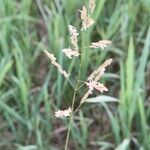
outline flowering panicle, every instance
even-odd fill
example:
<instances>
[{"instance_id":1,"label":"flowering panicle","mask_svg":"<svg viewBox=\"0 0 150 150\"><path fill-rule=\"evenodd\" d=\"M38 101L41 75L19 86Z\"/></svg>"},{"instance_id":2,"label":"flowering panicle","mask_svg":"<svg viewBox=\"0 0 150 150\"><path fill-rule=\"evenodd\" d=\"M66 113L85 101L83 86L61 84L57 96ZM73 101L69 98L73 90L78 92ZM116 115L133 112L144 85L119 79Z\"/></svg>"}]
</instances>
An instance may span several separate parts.
<instances>
[{"instance_id":1,"label":"flowering panicle","mask_svg":"<svg viewBox=\"0 0 150 150\"><path fill-rule=\"evenodd\" d=\"M93 90L95 90L95 89L102 93L109 90L105 86L99 82L98 82L104 74L106 69L106 67L110 65L112 61L112 59L108 59L94 71L90 74L85 83L88 88L87 92L84 94L82 98L79 106L77 109L78 111L78 109L82 103L84 103L90 94L92 94ZM77 57L81 54L79 53L78 40L78 36L79 34L74 26L70 25L68 25L69 34L70 34L71 47L65 48L61 51L70 59L73 57ZM82 10L80 10L81 16L82 25L81 30L87 30L90 26L94 24L94 20L91 17L91 16L95 9L95 0L89 0L89 3L88 12L87 9L84 5L82 8ZM67 78L70 76L62 68L56 61L56 59L53 54L50 53L45 50L44 51L46 54L50 59L52 64L56 66L59 72L64 75L65 78ZM72 115L72 119L73 117L73 116L76 111L75 110L73 114L73 109L75 108L69 108L65 110L59 110L55 112L55 116L59 118L64 117L66 117ZM110 45L112 42L108 40L101 40L97 42L93 42L90 44L90 48L99 48L103 49ZM72 106L74 106L75 99L73 99Z\"/></svg>"},{"instance_id":2,"label":"flowering panicle","mask_svg":"<svg viewBox=\"0 0 150 150\"><path fill-rule=\"evenodd\" d=\"M104 91L108 91L108 89L102 84L98 82L104 73L106 69L105 68L109 65L111 64L112 60L113 59L109 59L107 60L96 70L88 77L88 82L85 82L88 87L88 91L87 91L81 100L80 104L84 103L90 94L92 94L92 91L95 89L101 92L102 94Z\"/></svg>"},{"instance_id":3,"label":"flowering panicle","mask_svg":"<svg viewBox=\"0 0 150 150\"><path fill-rule=\"evenodd\" d=\"M90 94L92 94L92 92L94 89L94 88L102 93L105 91L108 91L108 89L102 84L98 82L94 81L88 81L90 82L86 82L86 84L88 87L90 91Z\"/></svg>"},{"instance_id":4,"label":"flowering panicle","mask_svg":"<svg viewBox=\"0 0 150 150\"><path fill-rule=\"evenodd\" d=\"M48 51L44 50L44 51L46 54L50 59L52 64L56 66L59 72L64 75L65 78L68 78L69 76L70 75L65 72L67 71L64 71L60 65L60 63L59 65L56 61L56 59L53 54L49 53Z\"/></svg>"},{"instance_id":5,"label":"flowering panicle","mask_svg":"<svg viewBox=\"0 0 150 150\"><path fill-rule=\"evenodd\" d=\"M108 40L102 40L100 41L91 43L90 48L99 48L104 49L104 48L108 47L108 44L109 46L112 42Z\"/></svg>"},{"instance_id":6,"label":"flowering panicle","mask_svg":"<svg viewBox=\"0 0 150 150\"><path fill-rule=\"evenodd\" d=\"M73 49L77 51L78 51L78 45L77 41L78 43L77 38L78 34L77 30L74 26L70 25L68 25L69 29L70 36L71 42L72 46L73 44Z\"/></svg>"},{"instance_id":7,"label":"flowering panicle","mask_svg":"<svg viewBox=\"0 0 150 150\"><path fill-rule=\"evenodd\" d=\"M90 0L89 3L89 8L92 14L94 12L95 6L95 0Z\"/></svg>"},{"instance_id":8,"label":"flowering panicle","mask_svg":"<svg viewBox=\"0 0 150 150\"><path fill-rule=\"evenodd\" d=\"M85 6L84 5L81 11L80 9L81 14L82 26L81 30L85 30L90 27L90 26L94 24L94 20L88 16L87 11Z\"/></svg>"},{"instance_id":9,"label":"flowering panicle","mask_svg":"<svg viewBox=\"0 0 150 150\"><path fill-rule=\"evenodd\" d=\"M71 115L72 111L70 107L66 110L59 110L55 112L55 116L58 118L66 117Z\"/></svg>"},{"instance_id":10,"label":"flowering panicle","mask_svg":"<svg viewBox=\"0 0 150 150\"><path fill-rule=\"evenodd\" d=\"M111 64L112 60L113 59L109 59L107 60L103 63L103 64L99 66L99 68L92 72L90 76L89 75L88 80L93 80L98 81L104 73L106 69L105 68Z\"/></svg>"},{"instance_id":11,"label":"flowering panicle","mask_svg":"<svg viewBox=\"0 0 150 150\"><path fill-rule=\"evenodd\" d=\"M71 47L67 48L66 48L62 50L65 55L69 58L71 59L73 56L76 57L80 56L79 55L78 46L78 38L77 40L78 33L75 27L71 25L68 25L70 36L72 46L73 44L73 49L69 48Z\"/></svg>"},{"instance_id":12,"label":"flowering panicle","mask_svg":"<svg viewBox=\"0 0 150 150\"><path fill-rule=\"evenodd\" d=\"M65 55L69 58L71 59L73 56L78 57L79 56L79 52L74 50L73 51L70 47L62 50Z\"/></svg>"},{"instance_id":13,"label":"flowering panicle","mask_svg":"<svg viewBox=\"0 0 150 150\"><path fill-rule=\"evenodd\" d=\"M92 94L92 91L95 89L101 92L102 94L104 91L108 91L107 87L106 87L102 84L98 82L92 80L88 82L85 82L88 87L88 90L82 98L80 104L84 103L90 94Z\"/></svg>"}]
</instances>

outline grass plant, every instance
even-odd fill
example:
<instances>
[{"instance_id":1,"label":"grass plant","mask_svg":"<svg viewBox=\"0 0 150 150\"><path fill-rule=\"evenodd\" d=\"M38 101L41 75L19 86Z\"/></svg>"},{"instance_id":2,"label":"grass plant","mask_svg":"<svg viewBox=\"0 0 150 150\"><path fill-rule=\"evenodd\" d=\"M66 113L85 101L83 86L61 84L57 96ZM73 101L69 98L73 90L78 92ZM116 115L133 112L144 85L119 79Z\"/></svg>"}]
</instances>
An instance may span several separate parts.
<instances>
[{"instance_id":1,"label":"grass plant","mask_svg":"<svg viewBox=\"0 0 150 150\"><path fill-rule=\"evenodd\" d=\"M0 0L0 98L0 148L5 150L22 149L24 150L35 149L45 150L50 149L60 149L64 146L68 123L68 117L60 120L54 116L54 110L61 108L68 108L71 104L74 89L70 86L69 81L65 81L62 75L49 63L49 59L42 53L44 48L55 55L60 65L69 73L74 72L71 81L76 83L78 69L77 62L74 58L70 61L64 56L61 50L65 47L70 47L70 37L68 33L68 25L72 24L79 30L81 25L79 18L80 14L79 9L81 10L83 5L88 6L89 1L69 0L55 0L51 1L47 0L38 0L34 1L30 0ZM96 99L89 100L80 110L76 116L71 128L68 147L71 149L125 149L150 149L150 136L149 121L150 117L149 100L150 96L149 92L150 84L149 80L150 72L149 66L150 62L150 19L150 4L149 0L129 0L125 1L117 0L96 0L96 5L95 10L92 16L96 23L86 32L82 32L79 40L80 48L85 47L81 57L82 66L81 79L86 79L87 75L94 70L108 58L113 57L114 59L113 63L103 78L103 82L110 88L105 98L108 100L114 97L119 100L119 103L110 103L103 101L105 97L98 97L99 103L95 103ZM104 50L96 49L92 51L86 48L90 43L101 39L109 39L113 42L112 46ZM77 107L83 94L85 89L82 89L77 95L78 99L75 103L75 107ZM97 92L94 97L100 96Z\"/></svg>"}]
</instances>

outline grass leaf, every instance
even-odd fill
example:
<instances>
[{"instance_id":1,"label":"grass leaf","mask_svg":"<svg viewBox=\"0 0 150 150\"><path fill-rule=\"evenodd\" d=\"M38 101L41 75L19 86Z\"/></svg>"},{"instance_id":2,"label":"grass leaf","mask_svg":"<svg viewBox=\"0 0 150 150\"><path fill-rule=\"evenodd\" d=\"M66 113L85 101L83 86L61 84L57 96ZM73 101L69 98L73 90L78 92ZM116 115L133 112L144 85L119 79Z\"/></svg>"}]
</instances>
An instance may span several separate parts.
<instances>
[{"instance_id":1,"label":"grass leaf","mask_svg":"<svg viewBox=\"0 0 150 150\"><path fill-rule=\"evenodd\" d=\"M100 96L89 98L87 98L86 102L91 103L98 103L111 102L119 102L119 100L113 97L104 95L100 95Z\"/></svg>"}]
</instances>

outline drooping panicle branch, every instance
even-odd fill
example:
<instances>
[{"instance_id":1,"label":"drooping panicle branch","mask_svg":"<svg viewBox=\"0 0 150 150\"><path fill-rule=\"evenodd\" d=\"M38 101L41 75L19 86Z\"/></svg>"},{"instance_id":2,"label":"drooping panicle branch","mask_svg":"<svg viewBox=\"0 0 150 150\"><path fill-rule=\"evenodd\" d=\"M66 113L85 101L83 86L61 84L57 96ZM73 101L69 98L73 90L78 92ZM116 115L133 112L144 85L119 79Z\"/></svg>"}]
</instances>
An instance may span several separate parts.
<instances>
[{"instance_id":1,"label":"drooping panicle branch","mask_svg":"<svg viewBox=\"0 0 150 150\"><path fill-rule=\"evenodd\" d=\"M59 66L61 65L57 63L56 60L55 56L47 51L45 50L44 49L45 54L50 58L52 64L57 67L58 71L62 74L63 74L65 78L68 78L69 77L69 73L68 75L67 72L61 68L63 67Z\"/></svg>"}]
</instances>

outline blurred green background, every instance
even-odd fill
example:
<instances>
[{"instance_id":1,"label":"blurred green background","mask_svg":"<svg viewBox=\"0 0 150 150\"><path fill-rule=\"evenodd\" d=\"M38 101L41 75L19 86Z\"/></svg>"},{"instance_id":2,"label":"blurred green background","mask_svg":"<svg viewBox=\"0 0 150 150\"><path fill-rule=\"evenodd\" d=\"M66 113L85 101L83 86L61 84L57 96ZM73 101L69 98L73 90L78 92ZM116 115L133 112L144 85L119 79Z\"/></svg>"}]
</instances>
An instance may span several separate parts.
<instances>
[{"instance_id":1,"label":"blurred green background","mask_svg":"<svg viewBox=\"0 0 150 150\"><path fill-rule=\"evenodd\" d=\"M71 24L75 26L80 30L81 24L79 11L83 5L88 6L88 0L0 0L0 149L7 150L31 150L35 149L40 150L58 150L63 149L66 135L66 127L68 124L68 119L57 119L54 115L54 111L59 108L63 109L67 108L71 105L73 89L69 85L64 79L50 63L49 59L44 55L43 50L46 49L50 52L54 53L59 63L69 72L73 72L71 76L72 83L76 81L78 68L77 63L75 59L69 60L65 57L61 50L69 46L69 40L68 25ZM111 96L120 100L119 103L98 103L85 104L76 116L75 121L71 130L71 136L69 142L69 150L80 150L116 149L122 150L131 149L150 150L150 59L150 0L96 0L96 7L93 16L96 23L86 32L82 32L79 40L82 50L82 79L86 80L88 74L97 68L102 62L108 58L113 58L113 62L104 76L103 81L109 89L107 96ZM103 39L110 39L113 43L107 50L82 48L92 43L90 41L97 41ZM80 102L80 98L84 95L84 89L79 92L76 101L76 106ZM97 96L101 93L96 93L92 96Z\"/></svg>"}]
</instances>

